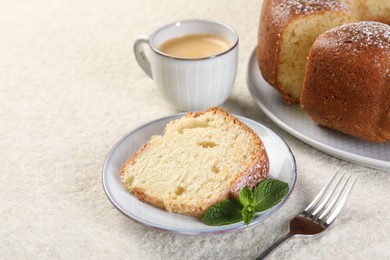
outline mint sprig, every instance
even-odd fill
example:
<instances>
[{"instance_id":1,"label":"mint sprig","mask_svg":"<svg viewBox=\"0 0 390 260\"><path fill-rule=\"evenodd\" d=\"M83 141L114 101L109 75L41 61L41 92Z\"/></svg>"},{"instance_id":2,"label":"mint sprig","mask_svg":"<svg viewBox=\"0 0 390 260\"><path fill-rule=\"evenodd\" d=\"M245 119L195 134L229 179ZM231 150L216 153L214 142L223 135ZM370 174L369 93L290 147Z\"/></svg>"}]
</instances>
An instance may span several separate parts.
<instances>
[{"instance_id":1,"label":"mint sprig","mask_svg":"<svg viewBox=\"0 0 390 260\"><path fill-rule=\"evenodd\" d=\"M242 221L243 217L242 218L242 213L243 207L239 200L235 199L231 199L229 200L225 200L217 203L210 208L208 210L202 219L203 223L207 225L213 226L217 226L226 225Z\"/></svg>"},{"instance_id":2,"label":"mint sprig","mask_svg":"<svg viewBox=\"0 0 390 260\"><path fill-rule=\"evenodd\" d=\"M253 220L255 211L255 203L256 201L253 192L248 188L250 187L246 186L240 191L240 195L239 200L243 207L242 212L242 217L243 219L245 224L248 224Z\"/></svg>"},{"instance_id":3,"label":"mint sprig","mask_svg":"<svg viewBox=\"0 0 390 260\"><path fill-rule=\"evenodd\" d=\"M236 223L242 221L247 225L251 223L256 212L262 212L272 207L280 202L284 198L288 191L288 184L279 180L265 179L254 188L253 192L246 185L240 192L239 199L232 199L221 201L210 207L203 217L202 220L205 225L218 226Z\"/></svg>"},{"instance_id":4,"label":"mint sprig","mask_svg":"<svg viewBox=\"0 0 390 260\"><path fill-rule=\"evenodd\" d=\"M280 202L284 197L287 193L289 188L287 183L278 180L266 179L260 183L262 184L257 186L254 190L254 196L256 199L255 205L255 209L258 213L266 210L274 206Z\"/></svg>"}]
</instances>

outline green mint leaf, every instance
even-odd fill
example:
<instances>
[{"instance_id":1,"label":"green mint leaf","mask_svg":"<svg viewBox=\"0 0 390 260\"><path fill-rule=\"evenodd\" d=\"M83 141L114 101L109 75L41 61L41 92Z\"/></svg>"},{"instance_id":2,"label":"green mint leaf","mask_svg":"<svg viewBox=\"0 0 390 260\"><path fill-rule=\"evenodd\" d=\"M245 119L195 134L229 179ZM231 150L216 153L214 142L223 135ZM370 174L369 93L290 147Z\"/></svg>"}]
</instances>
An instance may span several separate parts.
<instances>
[{"instance_id":1,"label":"green mint leaf","mask_svg":"<svg viewBox=\"0 0 390 260\"><path fill-rule=\"evenodd\" d=\"M254 218L255 212L258 211L260 212L268 209L280 202L286 195L289 188L287 183L278 180L266 179L259 184L254 190L253 192L246 186L241 190L239 199L232 199L219 202L214 205L207 211L202 219L203 223L207 225L216 226L231 224L242 221L243 220L246 225L250 224Z\"/></svg>"},{"instance_id":2,"label":"green mint leaf","mask_svg":"<svg viewBox=\"0 0 390 260\"><path fill-rule=\"evenodd\" d=\"M248 188L250 187L246 186L240 190L240 195L239 199L241 203L244 207L248 205L254 206L255 200L255 198L253 192Z\"/></svg>"},{"instance_id":3,"label":"green mint leaf","mask_svg":"<svg viewBox=\"0 0 390 260\"><path fill-rule=\"evenodd\" d=\"M242 217L246 225L250 224L254 217L255 209L255 198L253 192L248 188L250 187L246 186L240 191L240 195L239 199L243 207L242 213Z\"/></svg>"},{"instance_id":4,"label":"green mint leaf","mask_svg":"<svg viewBox=\"0 0 390 260\"><path fill-rule=\"evenodd\" d=\"M243 207L237 199L231 199L229 200L225 200L217 203L207 210L205 214L202 219L202 222L207 225L214 226L218 226L232 224L243 220L242 211Z\"/></svg>"},{"instance_id":5,"label":"green mint leaf","mask_svg":"<svg viewBox=\"0 0 390 260\"><path fill-rule=\"evenodd\" d=\"M268 209L272 207L281 201L287 193L289 188L287 183L277 180L269 179L265 179L254 189L255 205L255 210L260 212Z\"/></svg>"},{"instance_id":6,"label":"green mint leaf","mask_svg":"<svg viewBox=\"0 0 390 260\"><path fill-rule=\"evenodd\" d=\"M251 223L254 217L255 209L253 205L248 205L244 207L242 211L242 216L245 224L247 225Z\"/></svg>"}]
</instances>

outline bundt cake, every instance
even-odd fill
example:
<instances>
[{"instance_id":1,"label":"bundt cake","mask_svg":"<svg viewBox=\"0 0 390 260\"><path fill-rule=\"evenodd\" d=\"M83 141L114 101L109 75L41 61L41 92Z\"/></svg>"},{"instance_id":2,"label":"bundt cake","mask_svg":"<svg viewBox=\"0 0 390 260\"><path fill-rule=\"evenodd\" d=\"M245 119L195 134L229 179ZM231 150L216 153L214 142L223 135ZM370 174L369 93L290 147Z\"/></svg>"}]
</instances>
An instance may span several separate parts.
<instances>
[{"instance_id":1,"label":"bundt cake","mask_svg":"<svg viewBox=\"0 0 390 260\"><path fill-rule=\"evenodd\" d=\"M321 34L315 41L310 51L301 99L301 108L318 124L332 128L363 139L375 142L383 142L390 141L390 26L377 22L357 22L340 26Z\"/></svg>"},{"instance_id":2,"label":"bundt cake","mask_svg":"<svg viewBox=\"0 0 390 260\"><path fill-rule=\"evenodd\" d=\"M264 0L262 8L258 36L257 56L260 70L265 80L283 94L284 100L288 103L294 103L299 102L304 80L307 56L314 41L320 34L330 29L343 24L363 20L371 20L390 23L390 0Z\"/></svg>"},{"instance_id":3,"label":"bundt cake","mask_svg":"<svg viewBox=\"0 0 390 260\"><path fill-rule=\"evenodd\" d=\"M238 197L242 188L246 185L252 189L269 174L269 159L264 146L259 136L246 125L220 108L210 108L207 112L188 113L183 117L170 122L165 128L163 135L154 135L139 151L132 155L122 168L121 175L121 180L125 188L134 194L138 199L169 211L191 216L201 217L209 207L220 201L233 197Z\"/></svg>"}]
</instances>

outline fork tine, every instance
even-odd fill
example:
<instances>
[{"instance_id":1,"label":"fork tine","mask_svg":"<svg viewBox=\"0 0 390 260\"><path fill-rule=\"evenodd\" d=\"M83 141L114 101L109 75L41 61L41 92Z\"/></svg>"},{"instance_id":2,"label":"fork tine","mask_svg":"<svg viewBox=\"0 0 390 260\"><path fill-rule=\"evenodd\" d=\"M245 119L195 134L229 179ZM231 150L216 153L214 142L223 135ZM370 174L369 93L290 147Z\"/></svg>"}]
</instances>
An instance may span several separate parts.
<instances>
[{"instance_id":1,"label":"fork tine","mask_svg":"<svg viewBox=\"0 0 390 260\"><path fill-rule=\"evenodd\" d=\"M321 202L314 210L310 215L313 219L317 218L318 214L322 211L329 201L335 192L345 175L345 170L340 177L338 179L336 183L330 190L322 200Z\"/></svg>"},{"instance_id":2,"label":"fork tine","mask_svg":"<svg viewBox=\"0 0 390 260\"><path fill-rule=\"evenodd\" d=\"M350 174L346 177L345 171L343 172L341 177L339 177L337 183L333 185L332 189L328 193L328 190L332 185L336 175L340 168L340 166L335 172L330 180L305 210L290 221L289 232L272 244L269 248L262 252L260 256L255 259L263 259L271 253L285 241L297 235L314 235L319 234L327 228L338 216L346 204L355 185L357 177L352 179ZM317 207L320 202L326 206L319 218L313 217L312 215L308 216L313 209ZM323 203L325 195L328 197L325 203ZM334 197L328 205L328 202L332 196ZM335 197L332 195L337 190ZM323 221L326 217L327 219L323 224ZM302 216L303 213L306 216ZM322 205L320 212L323 207Z\"/></svg>"},{"instance_id":3,"label":"fork tine","mask_svg":"<svg viewBox=\"0 0 390 260\"><path fill-rule=\"evenodd\" d=\"M349 181L351 177L351 175L350 173L342 185L342 187L334 197L332 201L328 204L324 211L323 211L318 219L319 222L323 222L322 221L329 213L334 207L339 200L343 192Z\"/></svg>"},{"instance_id":4,"label":"fork tine","mask_svg":"<svg viewBox=\"0 0 390 260\"><path fill-rule=\"evenodd\" d=\"M357 177L355 177L343 196L340 201L336 208L333 212L325 222L324 224L325 226L329 226L338 216L344 207L347 202L354 187L356 183Z\"/></svg>"},{"instance_id":5,"label":"fork tine","mask_svg":"<svg viewBox=\"0 0 390 260\"><path fill-rule=\"evenodd\" d=\"M315 198L303 212L306 216L310 214L314 207L316 206L327 191L331 184L335 178L335 177L340 169L340 168L341 167L337 168L329 182L327 183Z\"/></svg>"}]
</instances>

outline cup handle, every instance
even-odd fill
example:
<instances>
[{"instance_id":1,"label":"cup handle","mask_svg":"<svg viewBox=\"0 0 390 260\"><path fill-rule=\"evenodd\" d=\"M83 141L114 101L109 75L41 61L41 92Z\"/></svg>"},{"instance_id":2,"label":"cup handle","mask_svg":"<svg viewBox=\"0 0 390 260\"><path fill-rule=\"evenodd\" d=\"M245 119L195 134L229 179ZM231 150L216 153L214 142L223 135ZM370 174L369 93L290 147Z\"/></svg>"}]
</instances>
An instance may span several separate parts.
<instances>
[{"instance_id":1,"label":"cup handle","mask_svg":"<svg viewBox=\"0 0 390 260\"><path fill-rule=\"evenodd\" d=\"M145 52L144 46L149 44L149 37L147 36L140 36L134 43L133 50L134 48L134 54L137 61L139 65L147 75L151 78L153 78L151 68L151 64Z\"/></svg>"}]
</instances>

